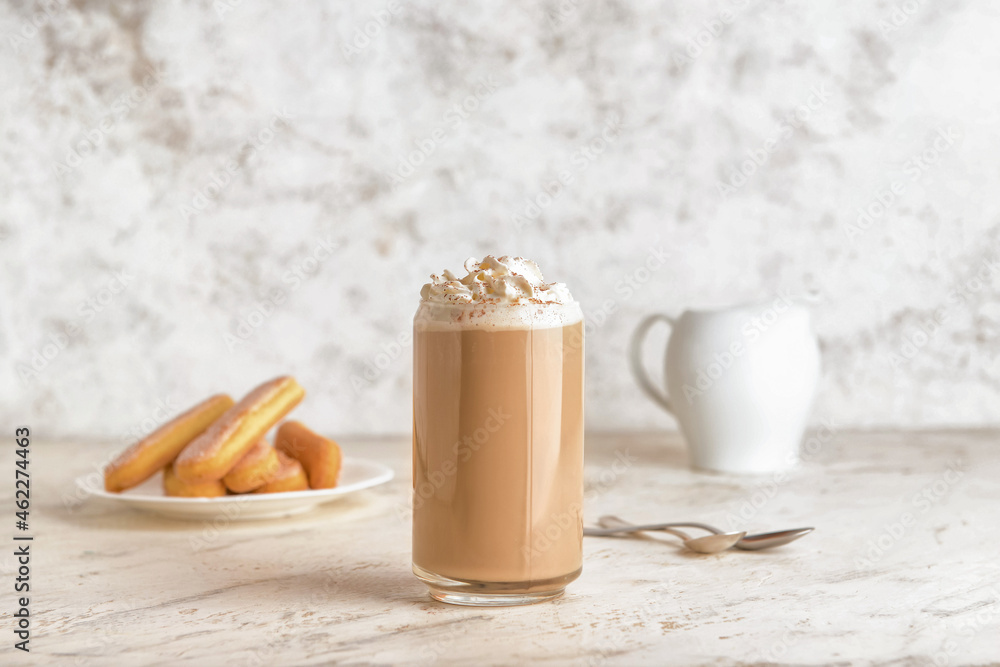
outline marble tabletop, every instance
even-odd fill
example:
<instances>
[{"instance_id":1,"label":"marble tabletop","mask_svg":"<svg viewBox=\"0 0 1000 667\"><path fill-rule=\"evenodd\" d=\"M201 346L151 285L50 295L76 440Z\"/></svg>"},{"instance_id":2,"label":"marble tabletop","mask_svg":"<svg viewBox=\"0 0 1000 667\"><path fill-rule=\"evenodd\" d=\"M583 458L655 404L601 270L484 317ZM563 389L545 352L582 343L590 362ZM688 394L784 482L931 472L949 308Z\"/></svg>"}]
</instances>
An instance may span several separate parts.
<instances>
[{"instance_id":1,"label":"marble tabletop","mask_svg":"<svg viewBox=\"0 0 1000 667\"><path fill-rule=\"evenodd\" d=\"M818 530L798 542L773 551L695 555L664 539L586 538L584 573L558 601L518 608L461 608L433 602L409 569L410 533L406 505L410 480L408 438L341 440L347 454L386 460L398 474L393 482L297 517L248 523L187 523L109 507L94 498L79 502L71 480L91 470L113 447L68 441L33 443L32 654L13 650L9 596L2 607L5 642L0 657L4 665L537 664L549 665L742 664L849 664L981 665L1000 660L1000 562L995 520L1000 499L1000 462L997 431L840 432L826 430L808 440L802 467L785 475L742 477L691 472L677 434L587 435L586 519L612 512L633 520L700 520L752 531L812 525ZM9 582L17 570L11 550L3 550L0 571ZM4 506L11 506L9 485L4 485Z\"/></svg>"}]
</instances>

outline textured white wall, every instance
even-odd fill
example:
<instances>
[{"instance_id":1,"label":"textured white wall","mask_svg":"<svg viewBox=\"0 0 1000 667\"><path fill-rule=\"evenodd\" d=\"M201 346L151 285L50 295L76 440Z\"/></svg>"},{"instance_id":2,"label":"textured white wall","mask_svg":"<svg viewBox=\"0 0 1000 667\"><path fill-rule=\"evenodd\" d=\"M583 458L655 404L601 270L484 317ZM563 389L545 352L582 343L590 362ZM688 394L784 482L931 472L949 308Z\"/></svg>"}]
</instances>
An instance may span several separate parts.
<instances>
[{"instance_id":1,"label":"textured white wall","mask_svg":"<svg viewBox=\"0 0 1000 667\"><path fill-rule=\"evenodd\" d=\"M28 422L44 433L121 437L213 391L242 392L271 375L293 372L310 392L299 416L330 433L408 431L410 423L408 325L426 275L490 252L529 255L554 279L568 283L596 325L588 340L588 427L599 429L669 427L671 420L638 394L626 368L628 334L643 314L759 298L782 291L818 293L815 315L825 354L825 377L815 417L847 425L997 424L1000 405L997 280L1000 257L1000 90L994 85L1000 71L1000 12L992 2L639 2L307 2L278 7L257 3L123 1L0 7L0 277L0 423ZM622 285L656 250L669 256L635 291Z\"/></svg>"}]
</instances>

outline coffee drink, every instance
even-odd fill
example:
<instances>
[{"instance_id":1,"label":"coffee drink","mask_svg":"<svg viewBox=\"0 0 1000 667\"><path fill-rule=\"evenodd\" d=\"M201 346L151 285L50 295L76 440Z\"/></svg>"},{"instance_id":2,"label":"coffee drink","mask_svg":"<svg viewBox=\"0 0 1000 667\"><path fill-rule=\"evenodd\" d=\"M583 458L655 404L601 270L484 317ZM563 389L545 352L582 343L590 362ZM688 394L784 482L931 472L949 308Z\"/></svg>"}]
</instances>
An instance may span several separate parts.
<instances>
[{"instance_id":1,"label":"coffee drink","mask_svg":"<svg viewBox=\"0 0 1000 667\"><path fill-rule=\"evenodd\" d=\"M544 284L536 265L520 258L486 258L481 262L467 261L468 276L459 281L447 272L426 287L414 322L413 571L429 585L435 599L462 604L519 604L556 597L580 572L582 560L583 420L583 326L581 310L561 284Z\"/></svg>"}]
</instances>

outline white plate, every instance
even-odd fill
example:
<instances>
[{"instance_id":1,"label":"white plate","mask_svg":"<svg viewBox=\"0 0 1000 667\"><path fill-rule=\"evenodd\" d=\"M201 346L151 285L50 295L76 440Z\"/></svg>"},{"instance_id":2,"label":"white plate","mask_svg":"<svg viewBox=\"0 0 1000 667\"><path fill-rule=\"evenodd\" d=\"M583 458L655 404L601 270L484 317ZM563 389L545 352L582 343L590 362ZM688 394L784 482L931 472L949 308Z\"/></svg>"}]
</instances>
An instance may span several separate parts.
<instances>
[{"instance_id":1,"label":"white plate","mask_svg":"<svg viewBox=\"0 0 1000 667\"><path fill-rule=\"evenodd\" d=\"M337 500L357 491L386 483L394 477L393 471L383 464L369 460L344 457L336 488L264 494L245 494L211 498L165 497L162 488L162 474L158 473L139 486L122 493L112 493L94 485L95 476L81 477L76 480L77 485L91 496L121 505L173 518L201 520L211 519L222 516L232 521L274 518L306 512L322 504Z\"/></svg>"}]
</instances>

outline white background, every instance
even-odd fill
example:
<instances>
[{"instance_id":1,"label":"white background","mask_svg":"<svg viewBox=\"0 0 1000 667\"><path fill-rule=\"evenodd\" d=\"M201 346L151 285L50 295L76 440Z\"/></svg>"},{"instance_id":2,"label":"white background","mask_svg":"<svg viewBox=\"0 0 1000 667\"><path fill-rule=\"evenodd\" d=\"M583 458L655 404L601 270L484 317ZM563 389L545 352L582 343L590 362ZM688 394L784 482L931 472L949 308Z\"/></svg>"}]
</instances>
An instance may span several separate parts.
<instances>
[{"instance_id":1,"label":"white background","mask_svg":"<svg viewBox=\"0 0 1000 667\"><path fill-rule=\"evenodd\" d=\"M0 423L31 423L40 434L122 438L152 426L163 404L175 412L217 390L239 395L266 378L292 372L310 393L297 415L328 434L406 432L410 426L410 319L426 276L490 252L536 258L548 279L567 282L588 314L587 425L597 430L671 428L674 422L638 393L625 365L628 336L643 314L812 292L826 370L814 417L841 426L997 425L1000 400L998 265L975 281L985 262L1000 261L1000 143L999 10L990 2L837 3L833 2L567 2L559 3L303 2L275 9L258 2L123 2L0 8ZM657 248L670 258L634 291L621 286ZM570 182L535 212L527 204L562 174ZM281 300L261 322L253 312L278 290ZM250 319L257 323L234 349L228 338ZM307 260L323 243L337 246L320 264ZM858 208L879 213L860 228Z\"/></svg>"}]
</instances>

